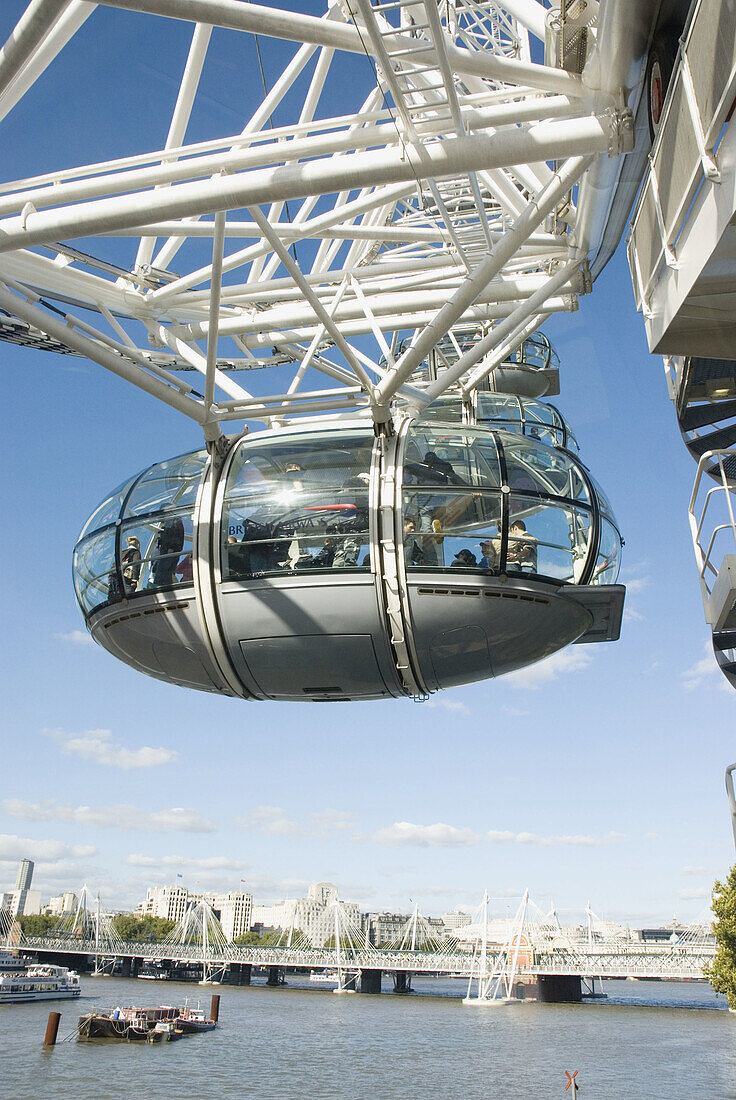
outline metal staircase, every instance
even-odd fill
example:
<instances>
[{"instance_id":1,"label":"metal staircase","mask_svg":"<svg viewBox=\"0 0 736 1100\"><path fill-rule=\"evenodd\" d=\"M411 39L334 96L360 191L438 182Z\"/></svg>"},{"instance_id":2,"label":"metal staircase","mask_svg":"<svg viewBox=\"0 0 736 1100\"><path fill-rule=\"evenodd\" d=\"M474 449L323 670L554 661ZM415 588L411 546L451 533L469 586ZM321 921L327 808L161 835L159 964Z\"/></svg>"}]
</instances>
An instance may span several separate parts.
<instances>
[{"instance_id":1,"label":"metal staircase","mask_svg":"<svg viewBox=\"0 0 736 1100\"><path fill-rule=\"evenodd\" d=\"M721 631L713 634L713 644L714 652L718 665L732 687L736 688L736 631Z\"/></svg>"},{"instance_id":2,"label":"metal staircase","mask_svg":"<svg viewBox=\"0 0 736 1100\"><path fill-rule=\"evenodd\" d=\"M372 45L385 88L390 91L409 151L408 155L422 157L423 135L428 123L435 132L443 131L452 136L466 136L457 90L444 45L444 30L436 3L419 0L376 2L357 0L357 7ZM471 271L492 248L490 220L504 215L498 202L480 182L478 173L471 172L440 180L427 179L420 193L424 212L443 224L467 271ZM479 4L480 14L492 15L492 4ZM505 187L515 187L508 178ZM390 21L398 17L401 21L396 25Z\"/></svg>"},{"instance_id":3,"label":"metal staircase","mask_svg":"<svg viewBox=\"0 0 736 1100\"><path fill-rule=\"evenodd\" d=\"M683 362L676 386L676 404L678 420L683 440L697 462L707 451L722 450L736 445L736 361L731 360L688 357ZM736 462L732 457L724 460L727 477L736 477ZM715 463L705 471L712 476L720 477L720 467Z\"/></svg>"}]
</instances>

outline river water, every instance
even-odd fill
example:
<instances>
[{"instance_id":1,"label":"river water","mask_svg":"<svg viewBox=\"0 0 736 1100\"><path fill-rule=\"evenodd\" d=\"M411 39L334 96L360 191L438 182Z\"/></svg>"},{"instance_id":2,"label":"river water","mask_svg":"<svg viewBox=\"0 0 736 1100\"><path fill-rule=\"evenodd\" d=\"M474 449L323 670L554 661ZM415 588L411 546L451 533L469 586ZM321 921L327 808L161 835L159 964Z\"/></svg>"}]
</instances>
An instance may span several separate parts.
<instances>
[{"instance_id":1,"label":"river water","mask_svg":"<svg viewBox=\"0 0 736 1100\"><path fill-rule=\"evenodd\" d=\"M394 995L385 976L382 995L336 994L290 977L288 987L221 987L220 1026L215 1032L162 1044L69 1041L45 1052L41 1047L49 1010L62 1011L59 1039L74 1031L78 1015L95 1006L104 1011L117 1004L183 1004L185 997L207 1009L213 988L112 978L82 977L83 995L78 1002L48 1002L0 1007L0 1096L20 1100L106 1100L116 1098L163 1100L257 1097L261 1100L349 1098L353 1100L541 1100L565 1096L565 1070L578 1070L581 1100L691 1100L695 1098L736 1098L736 1017L705 983L606 982L607 999L574 1005L523 1003L493 1008L463 1007L464 983L453 979L418 979L413 995Z\"/></svg>"}]
</instances>

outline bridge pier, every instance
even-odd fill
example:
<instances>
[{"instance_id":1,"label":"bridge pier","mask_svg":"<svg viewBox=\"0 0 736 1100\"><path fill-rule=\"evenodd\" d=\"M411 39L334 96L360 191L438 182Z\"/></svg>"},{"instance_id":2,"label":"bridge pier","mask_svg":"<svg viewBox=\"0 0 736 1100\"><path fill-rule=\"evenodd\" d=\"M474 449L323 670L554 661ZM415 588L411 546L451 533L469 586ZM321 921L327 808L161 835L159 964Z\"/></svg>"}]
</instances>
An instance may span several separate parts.
<instances>
[{"instance_id":1,"label":"bridge pier","mask_svg":"<svg viewBox=\"0 0 736 1100\"><path fill-rule=\"evenodd\" d=\"M580 976L568 975L540 975L538 979L538 998L540 1002L547 1003L572 1002L579 1003L582 999L582 982Z\"/></svg>"},{"instance_id":2,"label":"bridge pier","mask_svg":"<svg viewBox=\"0 0 736 1100\"><path fill-rule=\"evenodd\" d=\"M411 972L405 971L395 971L393 975L393 992L399 994L404 994L412 992L411 983Z\"/></svg>"},{"instance_id":3,"label":"bridge pier","mask_svg":"<svg viewBox=\"0 0 736 1100\"><path fill-rule=\"evenodd\" d=\"M360 973L359 988L359 992L369 994L381 994L381 983L382 971L378 969L361 969Z\"/></svg>"},{"instance_id":4,"label":"bridge pier","mask_svg":"<svg viewBox=\"0 0 736 1100\"><path fill-rule=\"evenodd\" d=\"M277 966L269 966L268 971L267 986L277 986L285 984L283 969L283 967Z\"/></svg>"},{"instance_id":5,"label":"bridge pier","mask_svg":"<svg viewBox=\"0 0 736 1100\"><path fill-rule=\"evenodd\" d=\"M251 975L252 965L243 963L231 963L229 969L229 976L228 980L230 984L241 986L251 984Z\"/></svg>"}]
</instances>

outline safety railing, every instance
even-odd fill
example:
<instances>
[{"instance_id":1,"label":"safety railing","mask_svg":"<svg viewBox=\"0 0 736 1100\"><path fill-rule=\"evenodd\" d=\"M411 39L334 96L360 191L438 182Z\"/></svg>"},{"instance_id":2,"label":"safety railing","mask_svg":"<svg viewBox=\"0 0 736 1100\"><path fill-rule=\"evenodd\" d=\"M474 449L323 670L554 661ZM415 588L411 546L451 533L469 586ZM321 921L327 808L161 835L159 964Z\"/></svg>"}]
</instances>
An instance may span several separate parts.
<instances>
[{"instance_id":1,"label":"safety railing","mask_svg":"<svg viewBox=\"0 0 736 1100\"><path fill-rule=\"evenodd\" d=\"M649 164L630 229L628 253L637 307L648 315L649 299L663 265L678 267L677 242L691 212L693 201L704 181L721 182L717 148L733 105L736 92L736 37L733 33L732 5L726 0L697 0L686 36L682 41L670 84L659 130L649 157Z\"/></svg>"},{"instance_id":2,"label":"safety railing","mask_svg":"<svg viewBox=\"0 0 736 1100\"><path fill-rule=\"evenodd\" d=\"M736 552L736 480L732 472L736 467L736 447L705 452L699 462L688 511L691 530L707 621L714 627L714 610L711 605L711 596L725 556ZM701 490L706 476L716 481L702 495Z\"/></svg>"}]
</instances>

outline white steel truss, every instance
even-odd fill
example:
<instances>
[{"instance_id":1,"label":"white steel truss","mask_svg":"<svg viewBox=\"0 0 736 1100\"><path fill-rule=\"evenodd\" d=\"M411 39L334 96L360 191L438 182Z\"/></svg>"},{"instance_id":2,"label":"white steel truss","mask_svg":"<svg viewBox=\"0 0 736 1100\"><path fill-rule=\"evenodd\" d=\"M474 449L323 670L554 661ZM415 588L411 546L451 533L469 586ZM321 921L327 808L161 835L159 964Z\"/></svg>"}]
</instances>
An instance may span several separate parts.
<instances>
[{"instance_id":1,"label":"white steel truss","mask_svg":"<svg viewBox=\"0 0 736 1100\"><path fill-rule=\"evenodd\" d=\"M537 0L338 0L321 10L317 0L294 11L231 0L33 0L0 53L0 121L25 99L33 109L35 84L62 49L85 55L76 31L113 28L123 36L133 12L151 17L152 34L179 20L193 28L169 125L138 152L71 168L52 163L32 176L0 180L0 338L87 357L200 423L208 440L216 440L227 421L258 420L274 425L290 417L351 411L385 425L396 397L418 409L458 383L467 394L482 383L509 350L552 312L576 309L576 296L590 287L585 268L597 214L614 185L599 163L629 150L633 136L623 89L611 88L605 42L591 37L595 79L561 67L566 58L548 27L547 8ZM264 75L264 94L230 135L188 141L199 128L213 27L230 33L244 65L277 39L280 71ZM429 353L455 325L476 333L474 345L430 382L423 367Z\"/></svg>"}]
</instances>

